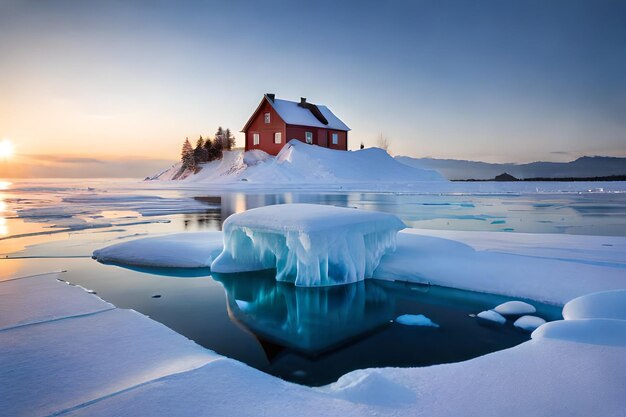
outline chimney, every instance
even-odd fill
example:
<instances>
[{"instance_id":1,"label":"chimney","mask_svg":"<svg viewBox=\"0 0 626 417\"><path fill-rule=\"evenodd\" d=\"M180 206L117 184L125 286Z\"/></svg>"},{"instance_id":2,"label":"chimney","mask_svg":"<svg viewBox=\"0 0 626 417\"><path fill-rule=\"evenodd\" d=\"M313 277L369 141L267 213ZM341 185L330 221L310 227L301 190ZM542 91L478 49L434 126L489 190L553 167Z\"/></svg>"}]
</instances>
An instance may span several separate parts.
<instances>
[{"instance_id":1,"label":"chimney","mask_svg":"<svg viewBox=\"0 0 626 417\"><path fill-rule=\"evenodd\" d=\"M305 97L301 97L300 102L300 106L305 107L306 105L306 99Z\"/></svg>"},{"instance_id":2,"label":"chimney","mask_svg":"<svg viewBox=\"0 0 626 417\"><path fill-rule=\"evenodd\" d=\"M273 93L266 93L267 98L273 103L275 99L275 94Z\"/></svg>"}]
</instances>

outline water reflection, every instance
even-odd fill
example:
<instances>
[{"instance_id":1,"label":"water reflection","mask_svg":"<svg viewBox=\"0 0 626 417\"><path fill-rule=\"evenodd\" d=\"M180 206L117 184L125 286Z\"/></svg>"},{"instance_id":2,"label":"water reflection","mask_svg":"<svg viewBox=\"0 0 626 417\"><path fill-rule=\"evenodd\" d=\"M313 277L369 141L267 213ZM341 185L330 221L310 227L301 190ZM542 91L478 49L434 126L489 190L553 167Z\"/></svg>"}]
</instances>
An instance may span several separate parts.
<instances>
[{"instance_id":1,"label":"water reflection","mask_svg":"<svg viewBox=\"0 0 626 417\"><path fill-rule=\"evenodd\" d=\"M293 203L308 203L332 205L387 212L399 216L408 227L438 229L495 231L511 231L531 233L564 233L626 236L626 193L596 194L548 194L458 195L408 194L365 192L339 192L320 194L297 191L281 193L256 193L223 192L218 195L206 196L198 195L193 198L220 206L205 213L189 215L184 227L193 228L219 230L223 222L228 216L253 208L271 205ZM200 224L208 212L214 216L214 220Z\"/></svg>"},{"instance_id":2,"label":"water reflection","mask_svg":"<svg viewBox=\"0 0 626 417\"><path fill-rule=\"evenodd\" d=\"M309 355L318 355L367 334L388 323L394 317L395 303L387 297L385 291L372 281L363 281L349 285L315 288L296 287L290 284L276 282L273 271L262 274L257 273L243 274L213 274L213 278L221 282L225 288L229 315L247 328L263 341L297 350Z\"/></svg>"}]
</instances>

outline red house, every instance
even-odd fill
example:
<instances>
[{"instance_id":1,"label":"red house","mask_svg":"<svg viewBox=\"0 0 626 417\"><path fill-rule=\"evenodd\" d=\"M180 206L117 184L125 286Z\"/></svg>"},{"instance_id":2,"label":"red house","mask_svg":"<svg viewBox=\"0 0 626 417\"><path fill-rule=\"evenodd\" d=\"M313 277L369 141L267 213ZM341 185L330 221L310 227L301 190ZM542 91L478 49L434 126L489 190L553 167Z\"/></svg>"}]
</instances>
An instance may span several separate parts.
<instances>
[{"instance_id":1,"label":"red house","mask_svg":"<svg viewBox=\"0 0 626 417\"><path fill-rule=\"evenodd\" d=\"M241 131L245 134L245 151L259 149L275 156L290 139L297 139L303 142L337 150L348 150L347 139L349 128L324 105L318 105L307 102L305 97L299 103L275 98L275 94L265 94L261 102Z\"/></svg>"}]
</instances>

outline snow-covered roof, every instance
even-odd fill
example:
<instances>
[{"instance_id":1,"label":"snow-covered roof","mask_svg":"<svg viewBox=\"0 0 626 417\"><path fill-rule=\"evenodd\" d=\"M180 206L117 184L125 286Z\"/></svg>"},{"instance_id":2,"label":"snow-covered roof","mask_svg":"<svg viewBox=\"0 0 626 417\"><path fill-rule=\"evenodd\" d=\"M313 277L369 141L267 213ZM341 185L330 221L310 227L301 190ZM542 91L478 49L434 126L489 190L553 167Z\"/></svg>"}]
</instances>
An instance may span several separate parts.
<instances>
[{"instance_id":1,"label":"snow-covered roof","mask_svg":"<svg viewBox=\"0 0 626 417\"><path fill-rule=\"evenodd\" d=\"M319 121L309 109L301 106L296 102L280 99L268 100L279 115L287 124L333 129L345 131L349 131L351 129L337 117L329 108L324 105L316 104L317 107L329 123L326 125Z\"/></svg>"},{"instance_id":2,"label":"snow-covered roof","mask_svg":"<svg viewBox=\"0 0 626 417\"><path fill-rule=\"evenodd\" d=\"M243 133L252 122L255 116L265 101L269 102L284 122L291 125L295 125L317 127L345 131L352 130L344 123L326 106L317 104L307 103L307 107L300 106L298 102L280 99L274 99L266 94L257 108L242 130ZM329 124L325 124L313 114L314 109L310 109L311 106L316 107Z\"/></svg>"}]
</instances>

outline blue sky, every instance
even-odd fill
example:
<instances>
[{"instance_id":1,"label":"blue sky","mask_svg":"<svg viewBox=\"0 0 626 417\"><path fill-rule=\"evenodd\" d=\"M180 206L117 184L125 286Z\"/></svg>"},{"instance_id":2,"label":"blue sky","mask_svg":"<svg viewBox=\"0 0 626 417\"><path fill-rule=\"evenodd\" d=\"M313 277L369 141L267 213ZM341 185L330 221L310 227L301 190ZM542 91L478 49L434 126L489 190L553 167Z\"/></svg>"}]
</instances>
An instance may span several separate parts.
<instances>
[{"instance_id":1,"label":"blue sky","mask_svg":"<svg viewBox=\"0 0 626 417\"><path fill-rule=\"evenodd\" d=\"M626 1L520 1L264 2L66 1L0 1L0 137L10 137L21 154L176 159L183 138L213 133L219 124L239 131L265 92L274 92L280 98L297 99L301 96L327 105L352 128L350 147L373 146L380 132L391 139L393 154L522 163L534 160L570 160L582 155L626 155Z\"/></svg>"}]
</instances>

